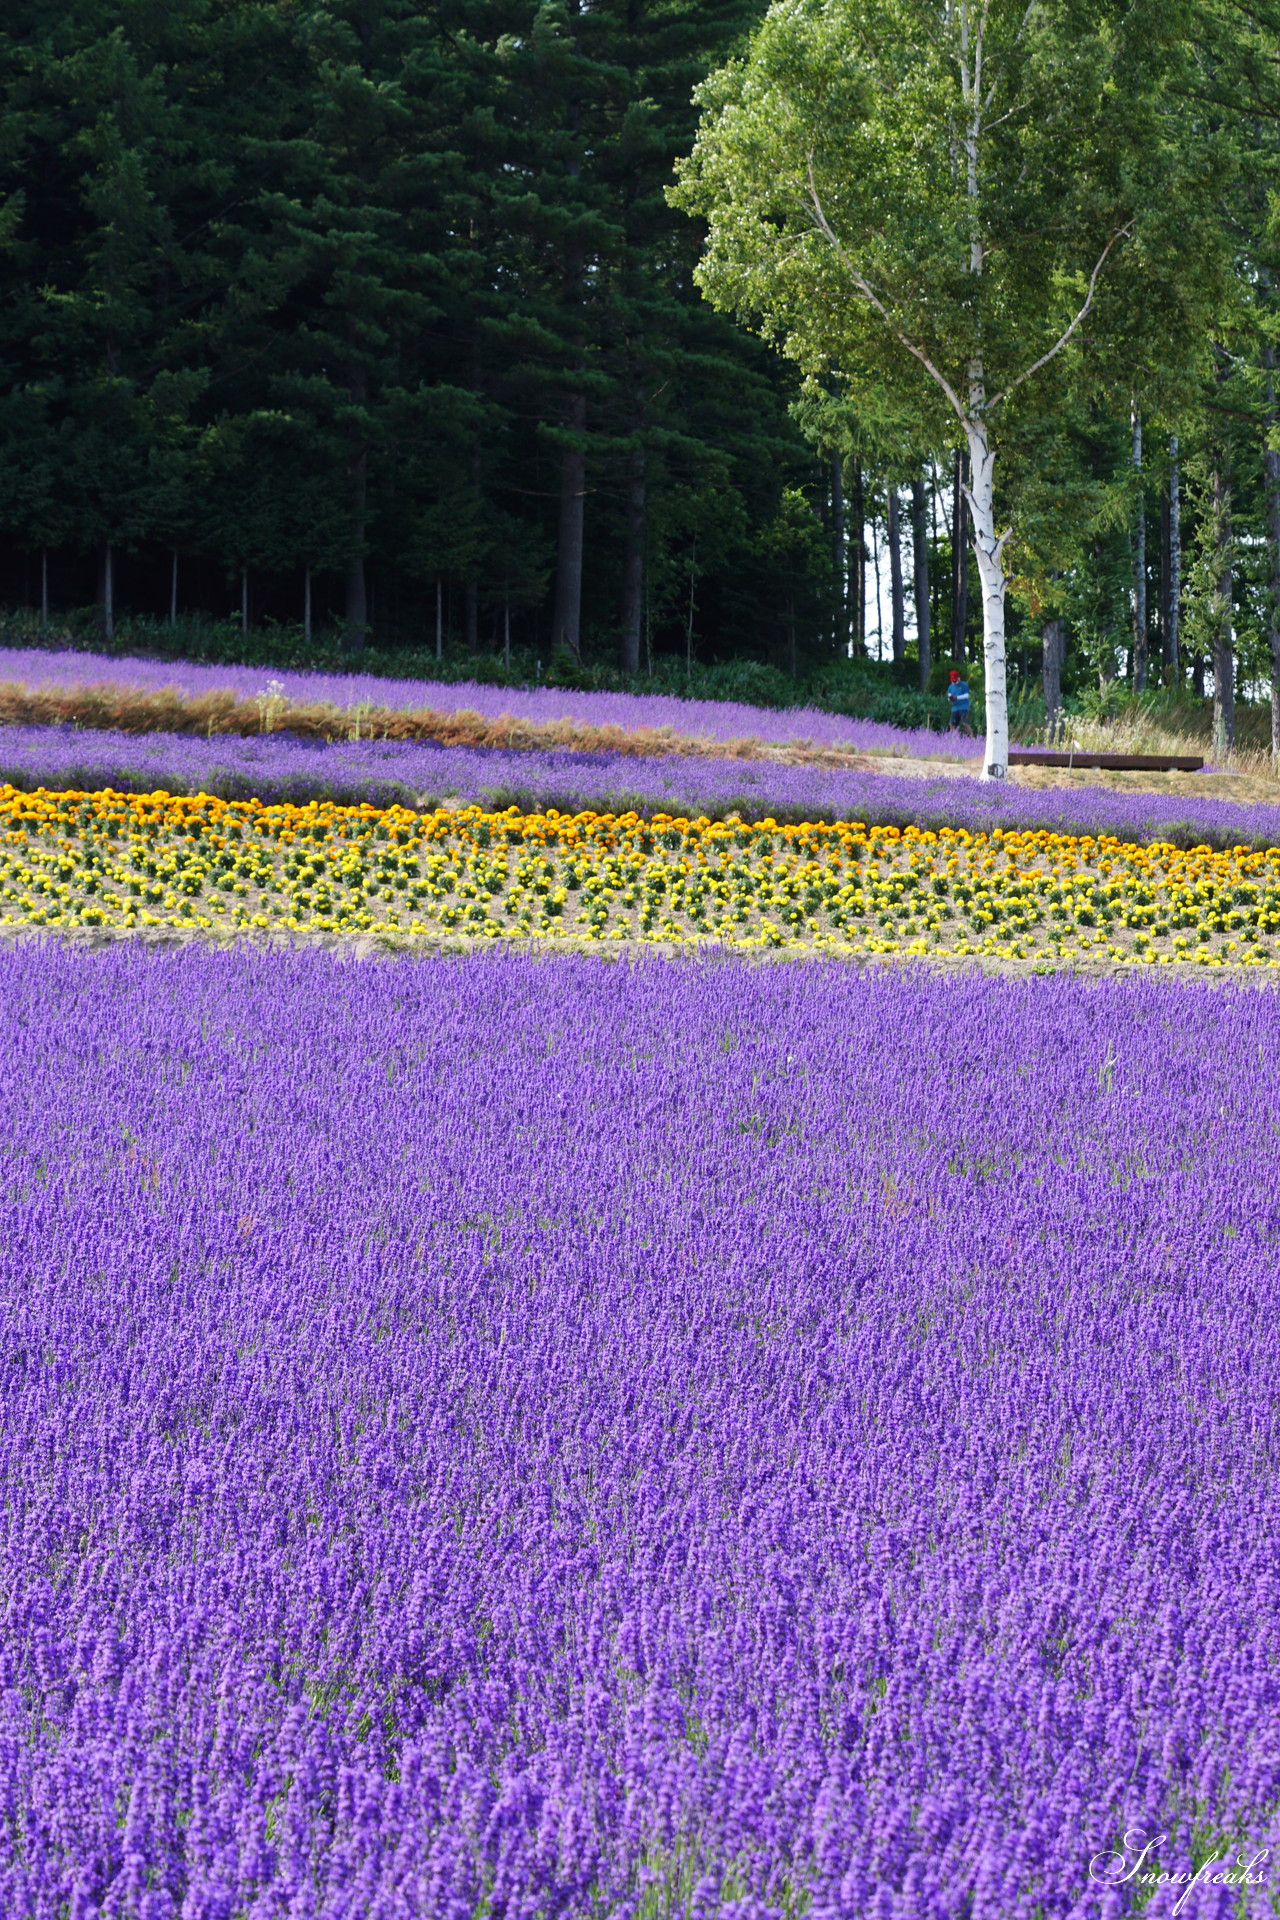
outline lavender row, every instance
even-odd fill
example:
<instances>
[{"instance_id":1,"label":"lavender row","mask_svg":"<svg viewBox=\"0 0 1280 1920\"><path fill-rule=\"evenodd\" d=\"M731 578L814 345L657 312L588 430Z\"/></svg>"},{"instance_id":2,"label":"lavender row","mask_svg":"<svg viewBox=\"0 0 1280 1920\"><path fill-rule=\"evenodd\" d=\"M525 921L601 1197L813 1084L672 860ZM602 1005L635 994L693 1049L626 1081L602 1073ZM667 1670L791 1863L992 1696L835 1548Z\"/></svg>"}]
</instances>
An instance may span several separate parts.
<instances>
[{"instance_id":1,"label":"lavender row","mask_svg":"<svg viewBox=\"0 0 1280 1920\"><path fill-rule=\"evenodd\" d=\"M266 696L269 686L293 703L328 703L347 713L365 705L411 710L470 711L489 719L512 718L544 723L567 721L589 726L666 729L680 735L717 741L750 738L772 743L801 742L883 753L978 758L982 744L975 739L836 715L811 708L781 710L729 702L685 700L672 696L578 691L552 688L510 689L471 683L389 679L368 674L341 674L196 664L65 651L0 648L0 680L36 687L84 687L108 683L154 693L173 688L188 698L228 691L243 700Z\"/></svg>"},{"instance_id":2,"label":"lavender row","mask_svg":"<svg viewBox=\"0 0 1280 1920\"><path fill-rule=\"evenodd\" d=\"M613 753L513 752L398 742L308 742L289 735L199 737L35 727L0 727L0 779L21 788L112 787L123 792L211 792L222 797L420 806L464 800L494 808L656 812L787 821L857 819L868 823L989 831L1001 827L1192 845L1280 845L1280 807L1099 788L1036 790L954 776L915 778L813 766L676 755L639 758Z\"/></svg>"},{"instance_id":3,"label":"lavender row","mask_svg":"<svg viewBox=\"0 0 1280 1920\"><path fill-rule=\"evenodd\" d=\"M214 1916L641 1915L1079 1916L1130 1911L1141 1883L1105 1892L1126 1831L1161 1836L1146 1866L1178 1873L1217 1839L1248 1852L1280 1844L1280 1550L1274 1525L1280 1433L1275 1136L1280 1127L1280 999L1150 983L936 981L922 974L485 956L457 962L343 965L323 955L24 948L0 954L7 1122L0 1207L0 1912L214 1920Z\"/></svg>"}]
</instances>

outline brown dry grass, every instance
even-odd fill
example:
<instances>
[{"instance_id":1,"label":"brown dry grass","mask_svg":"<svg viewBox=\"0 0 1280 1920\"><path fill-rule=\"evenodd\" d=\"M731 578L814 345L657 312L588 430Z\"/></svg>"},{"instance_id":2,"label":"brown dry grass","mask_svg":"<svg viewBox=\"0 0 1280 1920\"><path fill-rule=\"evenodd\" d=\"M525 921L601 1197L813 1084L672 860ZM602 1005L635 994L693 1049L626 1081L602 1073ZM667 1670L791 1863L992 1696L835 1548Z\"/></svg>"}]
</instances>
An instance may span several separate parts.
<instances>
[{"instance_id":1,"label":"brown dry grass","mask_svg":"<svg viewBox=\"0 0 1280 1920\"><path fill-rule=\"evenodd\" d=\"M1194 773L1127 772L1102 769L1072 769L1021 767L1011 770L1010 778L1018 785L1037 788L1086 787L1105 786L1119 791L1154 792L1234 801L1240 803L1280 803L1280 781L1270 767L1269 755L1236 757L1229 766Z\"/></svg>"},{"instance_id":2,"label":"brown dry grass","mask_svg":"<svg viewBox=\"0 0 1280 1920\"><path fill-rule=\"evenodd\" d=\"M536 722L508 716L488 718L469 710L368 708L348 713L329 703L268 703L220 692L187 697L172 689L149 692L106 682L74 689L28 688L18 683L0 683L0 724L55 724L138 733L171 732L200 735L257 735L276 729L310 739L370 738L531 751L607 751L629 756L684 755L874 771L919 778L974 776L974 761L819 747L800 741L777 745L749 737L721 742L660 728L583 725L572 721ZM1242 746L1223 768L1197 773L1127 773L1100 769L1014 768L1009 775L1014 784L1034 788L1097 787L1221 798L1247 803L1280 802L1280 785L1265 747ZM1083 727L1075 744L1113 751L1185 752L1188 740L1144 725L1129 729Z\"/></svg>"},{"instance_id":3,"label":"brown dry grass","mask_svg":"<svg viewBox=\"0 0 1280 1920\"><path fill-rule=\"evenodd\" d=\"M607 751L639 757L670 754L813 763L852 768L873 764L875 756L797 743L777 745L749 738L720 741L680 734L668 728L625 728L614 725L585 725L570 720L537 723L507 715L490 719L470 710L364 708L346 713L330 703L271 703L277 710L266 714L256 699L239 700L228 691L187 697L171 689L149 692L106 683L72 689L30 688L14 682L0 684L0 724L70 725L138 733L169 732L203 735L255 735L278 730L310 739L379 739L428 742L456 746L536 750Z\"/></svg>"}]
</instances>

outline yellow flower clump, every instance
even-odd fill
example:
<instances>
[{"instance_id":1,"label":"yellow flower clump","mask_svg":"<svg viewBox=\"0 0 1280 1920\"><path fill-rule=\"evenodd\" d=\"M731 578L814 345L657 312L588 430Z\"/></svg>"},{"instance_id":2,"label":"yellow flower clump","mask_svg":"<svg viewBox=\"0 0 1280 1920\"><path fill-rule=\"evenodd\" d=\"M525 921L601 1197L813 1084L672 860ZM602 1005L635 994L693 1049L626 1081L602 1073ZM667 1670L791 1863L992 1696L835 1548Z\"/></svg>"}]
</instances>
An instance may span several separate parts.
<instances>
[{"instance_id":1,"label":"yellow flower clump","mask_svg":"<svg viewBox=\"0 0 1280 1920\"><path fill-rule=\"evenodd\" d=\"M859 822L786 824L667 816L489 813L476 806L430 812L319 803L284 805L155 794L24 792L0 787L0 926L300 930L401 935L697 941L889 954L946 952L1028 958L1089 954L1137 963L1270 962L1280 960L1280 850L1180 848L1047 833L874 827Z\"/></svg>"}]
</instances>

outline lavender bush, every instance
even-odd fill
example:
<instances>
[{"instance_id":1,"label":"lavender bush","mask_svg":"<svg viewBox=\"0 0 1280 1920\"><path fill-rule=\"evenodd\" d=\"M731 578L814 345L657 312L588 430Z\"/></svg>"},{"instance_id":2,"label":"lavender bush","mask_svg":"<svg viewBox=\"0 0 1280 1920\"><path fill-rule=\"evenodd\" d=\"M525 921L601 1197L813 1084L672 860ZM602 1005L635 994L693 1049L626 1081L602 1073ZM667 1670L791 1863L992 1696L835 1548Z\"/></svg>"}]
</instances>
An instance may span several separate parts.
<instances>
[{"instance_id":1,"label":"lavender bush","mask_svg":"<svg viewBox=\"0 0 1280 1920\"><path fill-rule=\"evenodd\" d=\"M1100 788L1037 790L948 775L927 779L828 768L676 755L645 757L606 753L511 752L398 742L311 743L288 735L198 737L17 726L0 729L0 779L23 789L112 787L122 792L211 792L223 797L430 806L460 798L499 808L687 813L785 821L851 819L875 823L978 829L1023 828L1189 845L1280 845L1280 807Z\"/></svg>"},{"instance_id":2,"label":"lavender bush","mask_svg":"<svg viewBox=\"0 0 1280 1920\"><path fill-rule=\"evenodd\" d=\"M1273 994L1156 983L1005 982L810 966L619 964L512 956L345 967L324 955L23 946L0 953L6 1105L0 1332L3 1632L0 1710L0 1909L10 1920L568 1915L1022 1917L1124 1914L1152 1891L1115 1862L1126 1829L1154 1840L1142 1871L1180 1872L1279 1840L1280 1564L1274 1525L1280 1421L1275 1140L1280 1124L1280 1003ZM1200 1917L1229 1910L1211 1887L1181 1910ZM1271 1913L1266 1885L1238 1910Z\"/></svg>"},{"instance_id":3,"label":"lavender bush","mask_svg":"<svg viewBox=\"0 0 1280 1920\"><path fill-rule=\"evenodd\" d=\"M726 702L684 700L669 696L536 688L523 691L464 682L454 683L388 679L378 676L202 665L64 651L0 648L0 680L35 686L79 687L109 683L153 691L175 688L187 697L228 690L243 700L263 696L268 685L278 686L282 700L331 704L344 712L363 705L448 712L470 710L493 720L507 716L541 722L572 720L585 725L668 729L682 735L725 741L748 737L777 744L798 740L862 751L978 759L982 742L955 734L944 736L926 729L905 729L806 708L780 710Z\"/></svg>"}]
</instances>

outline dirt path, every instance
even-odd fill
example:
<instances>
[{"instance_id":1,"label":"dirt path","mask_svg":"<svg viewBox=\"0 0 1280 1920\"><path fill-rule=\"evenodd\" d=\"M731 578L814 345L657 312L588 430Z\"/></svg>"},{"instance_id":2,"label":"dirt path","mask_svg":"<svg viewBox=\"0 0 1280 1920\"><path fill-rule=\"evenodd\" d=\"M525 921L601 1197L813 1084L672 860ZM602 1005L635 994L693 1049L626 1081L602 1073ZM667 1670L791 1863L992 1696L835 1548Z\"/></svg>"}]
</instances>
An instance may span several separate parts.
<instances>
[{"instance_id":1,"label":"dirt path","mask_svg":"<svg viewBox=\"0 0 1280 1920\"><path fill-rule=\"evenodd\" d=\"M1202 799L1228 800L1241 804L1280 804L1280 780L1269 774L1208 770L1197 772L1132 772L1103 769L1072 769L1032 766L1012 766L1008 782L1015 787L1041 790L1106 788L1121 792L1150 792ZM909 756L865 753L846 757L847 764L900 777L933 780L950 777L978 777L976 763Z\"/></svg>"}]
</instances>

